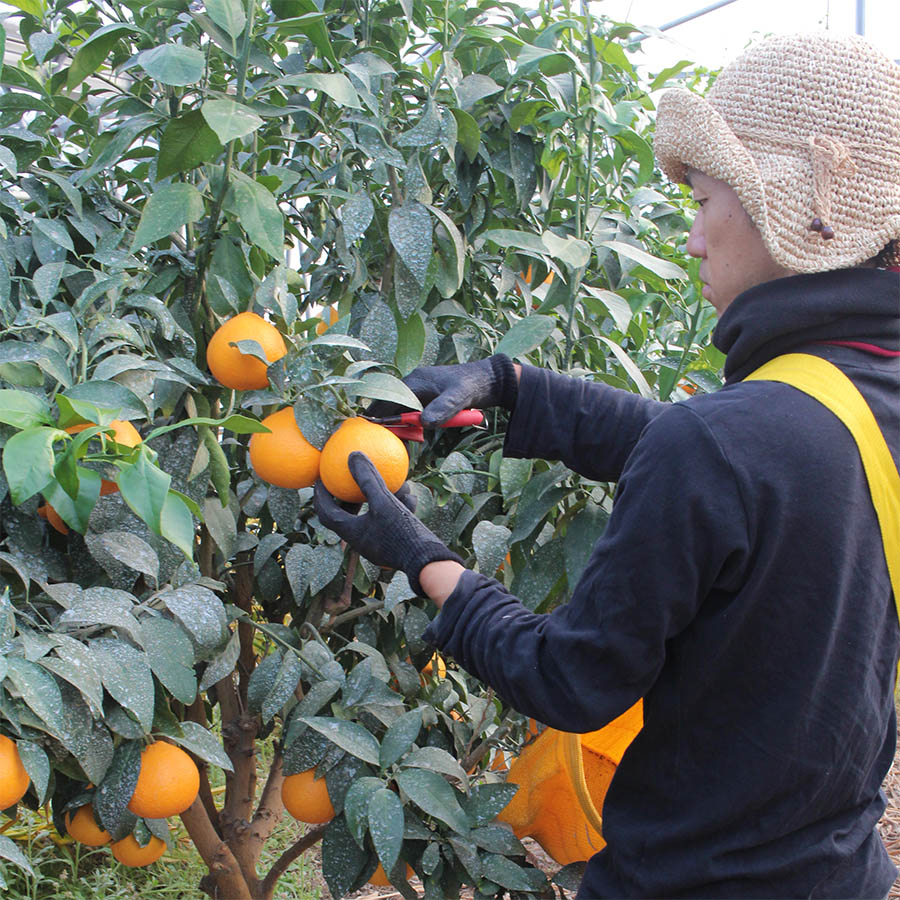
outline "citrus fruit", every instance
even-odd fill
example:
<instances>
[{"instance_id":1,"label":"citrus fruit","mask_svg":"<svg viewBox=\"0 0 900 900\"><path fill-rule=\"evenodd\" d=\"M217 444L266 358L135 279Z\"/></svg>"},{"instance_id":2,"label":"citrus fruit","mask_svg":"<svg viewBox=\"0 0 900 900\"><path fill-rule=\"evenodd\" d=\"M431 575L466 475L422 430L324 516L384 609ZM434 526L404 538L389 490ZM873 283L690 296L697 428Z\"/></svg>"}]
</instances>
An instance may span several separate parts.
<instances>
[{"instance_id":1,"label":"citrus fruit","mask_svg":"<svg viewBox=\"0 0 900 900\"><path fill-rule=\"evenodd\" d=\"M374 886L385 887L392 886L380 862L370 878L368 883ZM408 863L406 869L406 877L407 881L415 875L414 871Z\"/></svg>"},{"instance_id":2,"label":"citrus fruit","mask_svg":"<svg viewBox=\"0 0 900 900\"><path fill-rule=\"evenodd\" d=\"M336 498L348 502L363 502L365 497L350 473L347 460L351 452L358 450L366 454L380 473L390 492L396 492L403 484L408 474L409 458L405 446L399 437L383 426L358 417L346 419L330 437L323 448L319 463L320 477L324 485Z\"/></svg>"},{"instance_id":3,"label":"citrus fruit","mask_svg":"<svg viewBox=\"0 0 900 900\"><path fill-rule=\"evenodd\" d=\"M283 337L275 327L257 314L245 311L229 319L219 327L210 340L207 349L207 364L214 377L224 386L238 390L262 389L268 386L267 367L261 360L251 355L242 354L239 349L231 344L242 340L255 340L261 347L270 364L284 356L287 351Z\"/></svg>"},{"instance_id":4,"label":"citrus fruit","mask_svg":"<svg viewBox=\"0 0 900 900\"><path fill-rule=\"evenodd\" d=\"M45 503L38 507L37 514L41 517L47 520L50 525L61 534L66 535L69 533L69 529L54 508L49 504Z\"/></svg>"},{"instance_id":5,"label":"citrus fruit","mask_svg":"<svg viewBox=\"0 0 900 900\"><path fill-rule=\"evenodd\" d=\"M113 430L112 440L119 444L128 447L132 447L136 446L142 442L142 437L135 427L131 422L124 420L112 420L107 427ZM76 434L88 428L92 427L97 423L82 423L66 427L65 431L70 434Z\"/></svg>"},{"instance_id":6,"label":"citrus fruit","mask_svg":"<svg viewBox=\"0 0 900 900\"><path fill-rule=\"evenodd\" d=\"M158 741L147 746L141 753L141 766L137 783L127 808L137 815L148 818L164 818L179 814L191 806L199 791L199 770L186 751L164 741Z\"/></svg>"},{"instance_id":7,"label":"citrus fruit","mask_svg":"<svg viewBox=\"0 0 900 900\"><path fill-rule=\"evenodd\" d=\"M143 867L156 861L162 856L166 849L166 842L155 836L151 836L149 843L144 847L140 846L132 833L122 840L112 843L110 848L116 860L127 866L134 867Z\"/></svg>"},{"instance_id":8,"label":"citrus fruit","mask_svg":"<svg viewBox=\"0 0 900 900\"><path fill-rule=\"evenodd\" d=\"M102 846L110 842L111 838L110 834L97 824L92 805L87 804L77 809L73 816L70 812L65 814L65 824L69 835L76 840L88 846Z\"/></svg>"},{"instance_id":9,"label":"citrus fruit","mask_svg":"<svg viewBox=\"0 0 900 900\"><path fill-rule=\"evenodd\" d=\"M331 820L336 815L327 790L325 777L316 779L314 767L303 772L285 777L282 787L282 800L288 813L297 820L310 824L323 824Z\"/></svg>"},{"instance_id":10,"label":"citrus fruit","mask_svg":"<svg viewBox=\"0 0 900 900\"><path fill-rule=\"evenodd\" d=\"M30 779L21 760L17 746L10 738L0 734L0 810L4 810L16 804L24 795L30 783Z\"/></svg>"},{"instance_id":11,"label":"citrus fruit","mask_svg":"<svg viewBox=\"0 0 900 900\"><path fill-rule=\"evenodd\" d=\"M319 321L316 326L316 335L323 335L339 318L339 314L337 308L333 307L329 307L322 310L322 314Z\"/></svg>"},{"instance_id":12,"label":"citrus fruit","mask_svg":"<svg viewBox=\"0 0 900 900\"><path fill-rule=\"evenodd\" d=\"M265 481L280 487L299 489L314 484L319 474L320 451L306 440L297 424L292 407L286 407L262 419L262 423L270 429L270 433L253 433L249 443L249 454L251 463L258 476Z\"/></svg>"}]
</instances>

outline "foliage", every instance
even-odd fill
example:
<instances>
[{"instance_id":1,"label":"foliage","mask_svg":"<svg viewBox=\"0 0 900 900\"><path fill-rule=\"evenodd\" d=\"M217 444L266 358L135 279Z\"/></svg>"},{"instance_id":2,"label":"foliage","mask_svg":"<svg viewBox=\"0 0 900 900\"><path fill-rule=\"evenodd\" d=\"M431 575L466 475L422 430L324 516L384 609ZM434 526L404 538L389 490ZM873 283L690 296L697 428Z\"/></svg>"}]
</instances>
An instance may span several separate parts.
<instances>
[{"instance_id":1,"label":"foliage","mask_svg":"<svg viewBox=\"0 0 900 900\"><path fill-rule=\"evenodd\" d=\"M28 51L18 65L4 65L0 101L0 390L0 540L0 716L32 775L31 806L50 798L55 820L90 797L112 834L169 835L164 821L137 822L126 810L141 745L151 734L179 742L202 763L203 787L183 821L210 871L200 886L212 896L270 897L282 872L320 836L325 879L336 897L362 885L380 862L406 897L405 860L423 881L427 897L454 895L467 883L481 896L539 894L547 885L508 830L492 821L514 790L486 765L498 747L513 751L525 733L519 716L461 670L419 676L431 654L420 637L435 609L412 594L405 576L382 571L346 551L313 515L309 492L272 487L252 474L246 441L264 415L290 404L307 440L317 447L367 397L418 404L399 379L417 365L463 361L498 352L668 400L715 383L719 359L703 346L714 321L671 239L686 227L682 195L658 184L649 143L653 105L626 52L633 28L563 10L526 10L511 3L413 0L208 0L71 4L66 0L13 2ZM411 453L419 516L477 569L498 576L532 609L545 612L566 599L609 512L611 491L551 462L502 459L501 421L486 430L430 433ZM221 321L248 308L266 315L287 338L289 354L269 367L269 388L244 392L224 390L205 371L205 345ZM325 775L337 817L293 844L258 878L255 863L279 816L282 778L314 766ZM129 449L101 437L114 417L135 421L145 440ZM254 748L274 740L274 759L256 807ZM58 535L35 514L41 497L58 511L71 533ZM206 778L209 763L227 770L224 805L215 803ZM319 307L337 310L337 322L317 336ZM237 344L242 352L266 359L251 339ZM100 495L101 476L116 481L120 491ZM207 727L220 715L224 747ZM71 436L64 428L85 421L97 425ZM22 864L4 841L0 856Z\"/></svg>"}]
</instances>

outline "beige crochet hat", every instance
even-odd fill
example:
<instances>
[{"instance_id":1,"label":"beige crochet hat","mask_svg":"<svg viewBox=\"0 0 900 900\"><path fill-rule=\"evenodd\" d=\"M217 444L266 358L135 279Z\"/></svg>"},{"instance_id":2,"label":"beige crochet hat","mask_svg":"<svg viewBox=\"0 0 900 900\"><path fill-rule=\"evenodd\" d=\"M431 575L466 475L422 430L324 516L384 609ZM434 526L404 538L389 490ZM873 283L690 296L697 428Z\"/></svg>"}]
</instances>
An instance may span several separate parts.
<instances>
[{"instance_id":1,"label":"beige crochet hat","mask_svg":"<svg viewBox=\"0 0 900 900\"><path fill-rule=\"evenodd\" d=\"M818 272L857 265L877 255L890 241L900 237L900 67L858 37L817 33L774 37L758 43L722 71L705 99L684 89L668 90L659 101L654 152L663 170L673 181L684 182L687 167L732 185L776 262L798 272Z\"/></svg>"}]
</instances>

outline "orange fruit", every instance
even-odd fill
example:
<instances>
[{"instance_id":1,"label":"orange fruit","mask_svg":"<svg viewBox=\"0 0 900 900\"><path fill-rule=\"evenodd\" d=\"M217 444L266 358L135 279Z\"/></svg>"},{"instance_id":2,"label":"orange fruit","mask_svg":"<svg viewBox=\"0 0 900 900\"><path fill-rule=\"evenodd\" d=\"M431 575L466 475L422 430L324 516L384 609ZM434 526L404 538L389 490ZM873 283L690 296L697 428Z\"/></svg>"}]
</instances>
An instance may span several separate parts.
<instances>
[{"instance_id":1,"label":"orange fruit","mask_svg":"<svg viewBox=\"0 0 900 900\"><path fill-rule=\"evenodd\" d=\"M30 783L30 778L21 760L17 746L10 738L0 734L0 810L4 810L16 804L24 795Z\"/></svg>"},{"instance_id":2,"label":"orange fruit","mask_svg":"<svg viewBox=\"0 0 900 900\"><path fill-rule=\"evenodd\" d=\"M112 843L110 848L116 860L129 867L143 867L156 861L162 856L166 849L166 842L155 836L151 836L149 843L144 847L140 846L132 833L122 840Z\"/></svg>"},{"instance_id":3,"label":"orange fruit","mask_svg":"<svg viewBox=\"0 0 900 900\"><path fill-rule=\"evenodd\" d=\"M315 768L303 772L285 777L282 787L282 800L288 813L297 820L309 824L324 824L334 818L335 812L328 792L325 777L315 778Z\"/></svg>"},{"instance_id":4,"label":"orange fruit","mask_svg":"<svg viewBox=\"0 0 900 900\"><path fill-rule=\"evenodd\" d=\"M87 804L77 809L73 816L69 811L65 816L65 824L69 835L76 840L88 846L102 846L110 842L112 836L97 824L92 804Z\"/></svg>"},{"instance_id":5,"label":"orange fruit","mask_svg":"<svg viewBox=\"0 0 900 900\"><path fill-rule=\"evenodd\" d=\"M320 477L325 487L338 499L348 502L363 502L365 497L350 473L347 461L350 453L356 450L363 451L373 463L384 479L389 491L396 492L405 482L409 467L409 456L401 439L385 427L362 418L347 418L330 437L323 448L320 460Z\"/></svg>"},{"instance_id":6,"label":"orange fruit","mask_svg":"<svg viewBox=\"0 0 900 900\"><path fill-rule=\"evenodd\" d=\"M214 377L224 386L238 390L262 389L268 386L267 366L255 356L242 354L232 343L242 340L255 340L260 344L270 364L284 356L287 351L283 337L273 325L255 313L245 312L231 317L217 329L207 345L207 364Z\"/></svg>"},{"instance_id":7,"label":"orange fruit","mask_svg":"<svg viewBox=\"0 0 900 900\"><path fill-rule=\"evenodd\" d=\"M142 442L142 436L131 422L124 420L113 420L108 427L113 429L112 439L120 445L131 448L136 446ZM103 478L101 482L100 495L106 495L119 491L118 485L113 481ZM82 423L64 428L68 434L76 434L94 425L96 423ZM48 520L56 527L48 515Z\"/></svg>"},{"instance_id":8,"label":"orange fruit","mask_svg":"<svg viewBox=\"0 0 900 900\"><path fill-rule=\"evenodd\" d=\"M54 508L49 504L45 503L38 507L37 514L41 517L47 520L50 525L61 534L66 535L69 533L69 529Z\"/></svg>"},{"instance_id":9,"label":"orange fruit","mask_svg":"<svg viewBox=\"0 0 900 900\"><path fill-rule=\"evenodd\" d=\"M339 318L339 313L336 307L330 307L322 310L322 314L315 330L317 335L323 335Z\"/></svg>"},{"instance_id":10,"label":"orange fruit","mask_svg":"<svg viewBox=\"0 0 900 900\"><path fill-rule=\"evenodd\" d=\"M421 675L427 677L432 675L434 671L434 661L437 660L437 674L439 678L446 678L447 667L445 662L442 657L437 654L428 661L421 671Z\"/></svg>"},{"instance_id":11,"label":"orange fruit","mask_svg":"<svg viewBox=\"0 0 900 900\"><path fill-rule=\"evenodd\" d=\"M387 887L392 886L380 862L370 878L368 883L374 886L383 887ZM407 881L415 875L414 871L408 863L406 866L406 877Z\"/></svg>"},{"instance_id":12,"label":"orange fruit","mask_svg":"<svg viewBox=\"0 0 900 900\"><path fill-rule=\"evenodd\" d=\"M198 768L185 750L163 741L157 741L144 748L141 755L141 766L137 784L127 808L137 815L148 818L164 818L180 814L192 804L198 793L200 781Z\"/></svg>"},{"instance_id":13,"label":"orange fruit","mask_svg":"<svg viewBox=\"0 0 900 900\"><path fill-rule=\"evenodd\" d=\"M249 440L249 455L251 463L258 476L263 480L280 487L298 489L313 485L319 474L320 451L306 440L297 424L292 407L286 407L262 419L262 423L270 429L270 433L254 433Z\"/></svg>"},{"instance_id":14,"label":"orange fruit","mask_svg":"<svg viewBox=\"0 0 900 900\"><path fill-rule=\"evenodd\" d=\"M117 443L127 447L132 447L136 446L142 442L142 437L135 427L131 422L124 420L113 420L107 427L113 430L112 439ZM70 434L76 434L90 427L92 427L97 423L82 423L65 428L65 431Z\"/></svg>"}]
</instances>

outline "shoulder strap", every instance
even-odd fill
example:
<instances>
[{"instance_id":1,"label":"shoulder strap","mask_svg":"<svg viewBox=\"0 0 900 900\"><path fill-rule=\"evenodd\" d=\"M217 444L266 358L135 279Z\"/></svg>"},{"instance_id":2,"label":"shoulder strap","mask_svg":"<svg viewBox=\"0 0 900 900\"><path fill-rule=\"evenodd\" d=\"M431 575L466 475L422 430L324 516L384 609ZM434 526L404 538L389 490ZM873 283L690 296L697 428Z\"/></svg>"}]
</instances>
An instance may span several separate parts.
<instances>
[{"instance_id":1,"label":"shoulder strap","mask_svg":"<svg viewBox=\"0 0 900 900\"><path fill-rule=\"evenodd\" d=\"M857 443L866 475L871 496L881 530L889 574L896 606L900 617L900 475L876 419L858 389L841 370L826 360L810 354L792 353L774 358L747 376L745 380L768 380L786 383L813 397L832 411L845 425Z\"/></svg>"}]
</instances>

